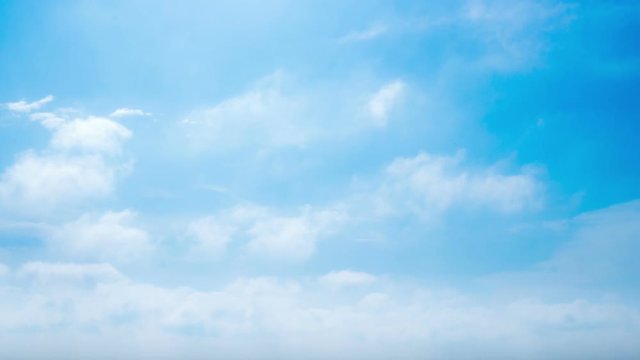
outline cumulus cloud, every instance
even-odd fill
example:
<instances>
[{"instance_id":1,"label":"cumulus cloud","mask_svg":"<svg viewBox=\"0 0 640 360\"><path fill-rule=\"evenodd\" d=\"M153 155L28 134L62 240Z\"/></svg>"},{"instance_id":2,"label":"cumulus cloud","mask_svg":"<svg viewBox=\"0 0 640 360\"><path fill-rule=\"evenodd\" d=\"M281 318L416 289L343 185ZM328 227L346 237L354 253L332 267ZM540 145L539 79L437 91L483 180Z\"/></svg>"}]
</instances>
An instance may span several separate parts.
<instances>
[{"instance_id":1,"label":"cumulus cloud","mask_svg":"<svg viewBox=\"0 0 640 360\"><path fill-rule=\"evenodd\" d=\"M119 117L141 116L150 116L151 114L144 111L140 109L130 108L118 108L109 115L110 117L121 118Z\"/></svg>"},{"instance_id":2,"label":"cumulus cloud","mask_svg":"<svg viewBox=\"0 0 640 360\"><path fill-rule=\"evenodd\" d=\"M18 354L32 358L52 357L77 358L115 357L124 358L175 356L206 359L212 353L231 359L311 358L324 359L450 358L474 360L479 352L495 359L579 358L600 359L611 357L612 349L619 358L636 358L640 353L637 336L640 331L640 310L635 302L623 300L635 290L612 286L622 276L637 279L640 269L634 263L639 232L640 208L637 201L580 215L569 221L571 239L545 261L530 267L527 274L520 272L493 277L493 286L463 288L431 286L398 277L385 276L385 282L370 273L348 270L333 271L315 278L240 277L214 288L164 287L128 278L110 264L100 263L28 262L4 278L0 295L0 356L11 358ZM227 219L251 219L269 217L270 210L247 206L227 213ZM586 292L583 285L595 275L609 285ZM67 347L55 345L79 338L83 339L71 354ZM600 271L615 263L626 264L618 271ZM24 329L38 328L39 338ZM510 291L496 293L496 283ZM529 291L513 291L524 283ZM348 287L352 291L334 291Z\"/></svg>"},{"instance_id":3,"label":"cumulus cloud","mask_svg":"<svg viewBox=\"0 0 640 360\"><path fill-rule=\"evenodd\" d=\"M264 277L236 279L214 290L199 290L187 287L171 288L132 281L107 264L28 263L21 267L20 273L37 281L8 290L0 287L0 331L3 341L11 341L12 346L0 346L0 356L9 357L26 352L35 358L45 355L72 358L94 358L98 356L125 358L154 357L178 354L183 357L204 359L215 353L226 358L268 359L273 358L339 358L362 359L414 358L418 357L472 359L480 352L495 359L525 358L607 358L614 346L617 356L632 358L640 353L636 339L640 324L640 312L636 306L625 305L609 300L594 301L574 296L566 300L534 299L515 296L495 299L482 294L396 283L371 284L372 288L349 294L319 289L312 282ZM84 338L71 354L67 348L55 348L56 342L73 339ZM39 339L22 329L35 327L46 337ZM24 340L31 340L29 348ZM88 327L96 332L85 332Z\"/></svg>"},{"instance_id":4,"label":"cumulus cloud","mask_svg":"<svg viewBox=\"0 0 640 360\"><path fill-rule=\"evenodd\" d=\"M76 119L62 124L55 129L51 142L51 146L56 149L65 150L71 150L75 149L79 150L96 152L108 154L115 154L120 152L123 142L132 136L131 131L121 124L106 118L94 117L89 117L85 119Z\"/></svg>"},{"instance_id":5,"label":"cumulus cloud","mask_svg":"<svg viewBox=\"0 0 640 360\"><path fill-rule=\"evenodd\" d=\"M129 210L115 212L107 212L99 216L86 214L77 219L54 228L49 237L50 245L53 251L71 255L75 258L80 257L94 259L115 260L113 261L137 259L150 253L154 247L147 232L135 225L136 219L136 214Z\"/></svg>"},{"instance_id":6,"label":"cumulus cloud","mask_svg":"<svg viewBox=\"0 0 640 360\"><path fill-rule=\"evenodd\" d=\"M252 238L248 245L249 250L254 253L274 257L280 257L296 259L307 259L315 250L315 245L318 234L321 229L315 227L304 215L300 217L271 217L258 220L248 231Z\"/></svg>"},{"instance_id":7,"label":"cumulus cloud","mask_svg":"<svg viewBox=\"0 0 640 360\"><path fill-rule=\"evenodd\" d=\"M493 216L510 217L539 210L544 206L545 188L542 178L543 170L537 167L527 165L509 170L508 163L502 162L488 166L474 166L465 162L465 152L461 150L453 155L438 155L421 152L414 156L395 158L377 173L367 177L356 178L348 195L335 201L336 207L341 209L346 214L340 235L368 242L376 242L398 237L393 235L393 227L389 227L389 223L399 218L417 220L418 231L423 231L433 223L445 223L454 216L475 216L479 213L489 213Z\"/></svg>"},{"instance_id":8,"label":"cumulus cloud","mask_svg":"<svg viewBox=\"0 0 640 360\"><path fill-rule=\"evenodd\" d=\"M544 197L544 186L540 178L540 169L527 166L508 171L505 164L475 167L464 163L464 150L450 156L420 153L413 157L394 159L377 174L356 182L348 195L336 199L324 207L305 206L295 211L282 211L272 208L253 205L238 205L219 212L192 220L187 226L183 236L191 250L188 256L218 258L232 247L239 248L255 256L275 259L306 260L314 254L319 240L325 238L362 239L392 237L391 230L383 224L398 216L406 216L418 218L420 227L435 219L441 219L456 209L474 212L490 210L498 216L507 216L541 208ZM351 273L335 274L348 277Z\"/></svg>"},{"instance_id":9,"label":"cumulus cloud","mask_svg":"<svg viewBox=\"0 0 640 360\"><path fill-rule=\"evenodd\" d=\"M195 254L207 254L216 256L225 251L230 243L244 241L243 246L249 253L259 257L300 261L307 259L315 252L317 241L323 237L333 233L344 220L346 216L340 209L322 209L318 210L306 207L293 214L283 214L269 208L252 205L240 205L231 209L223 211L216 214L197 219L190 223L187 230L187 239L191 241Z\"/></svg>"},{"instance_id":10,"label":"cumulus cloud","mask_svg":"<svg viewBox=\"0 0 640 360\"><path fill-rule=\"evenodd\" d=\"M314 253L317 241L322 237L333 233L339 225L345 218L345 214L338 209L330 209L314 210L308 207L303 209L298 215L288 216L271 214L264 216L257 217L247 230L250 240L246 247L253 253L262 256L299 260L307 259Z\"/></svg>"},{"instance_id":11,"label":"cumulus cloud","mask_svg":"<svg viewBox=\"0 0 640 360\"><path fill-rule=\"evenodd\" d=\"M385 85L372 96L368 103L368 110L376 126L383 127L387 124L389 114L393 108L401 98L406 88L406 84L403 81L397 80Z\"/></svg>"},{"instance_id":12,"label":"cumulus cloud","mask_svg":"<svg viewBox=\"0 0 640 360\"><path fill-rule=\"evenodd\" d=\"M10 102L5 104L6 108L13 112L28 113L32 111L37 110L50 102L55 98L51 95L49 95L41 99L30 103L24 100L22 100L15 102Z\"/></svg>"},{"instance_id":13,"label":"cumulus cloud","mask_svg":"<svg viewBox=\"0 0 640 360\"><path fill-rule=\"evenodd\" d=\"M108 165L100 156L76 156L70 157L62 155L42 155L32 152L27 152L19 157L15 163L4 171L0 179L0 200L4 207L22 212L33 213L39 213L52 211L63 204L67 205L76 203L84 199L94 199L104 197L113 191L118 169Z\"/></svg>"},{"instance_id":14,"label":"cumulus cloud","mask_svg":"<svg viewBox=\"0 0 640 360\"><path fill-rule=\"evenodd\" d=\"M506 173L495 167L475 169L463 167L464 152L460 151L455 156L442 156L420 153L414 157L395 159L385 170L382 181L376 195L382 206L394 207L399 201L401 207L407 207L420 213L441 212L455 206L475 208L488 208L504 213L518 212L527 209L534 209L540 206L542 186L537 177L538 169L531 167L525 167L514 173Z\"/></svg>"},{"instance_id":15,"label":"cumulus cloud","mask_svg":"<svg viewBox=\"0 0 640 360\"><path fill-rule=\"evenodd\" d=\"M51 211L63 204L70 205L85 199L97 199L110 194L114 188L117 175L126 173L131 165L129 161L120 156L124 142L132 136L131 131L119 123L106 118L90 117L83 119L67 120L50 113L35 113L33 118L40 122L52 132L51 140L47 148L39 152L30 150L18 156L17 160L0 175L0 203L3 207L24 213L43 214Z\"/></svg>"}]
</instances>

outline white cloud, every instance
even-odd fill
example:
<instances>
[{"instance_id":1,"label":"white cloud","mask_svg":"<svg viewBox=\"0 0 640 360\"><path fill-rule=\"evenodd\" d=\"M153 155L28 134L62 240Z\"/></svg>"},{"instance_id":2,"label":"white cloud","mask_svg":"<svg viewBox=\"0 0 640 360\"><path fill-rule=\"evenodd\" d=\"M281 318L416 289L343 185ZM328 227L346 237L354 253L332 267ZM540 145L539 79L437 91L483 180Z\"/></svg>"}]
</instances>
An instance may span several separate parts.
<instances>
[{"instance_id":1,"label":"white cloud","mask_svg":"<svg viewBox=\"0 0 640 360\"><path fill-rule=\"evenodd\" d=\"M13 165L4 170L0 178L0 206L19 212L42 215L57 209L64 204L67 208L84 200L101 198L112 193L118 175L125 173L130 169L131 162L119 156L124 142L132 135L130 130L118 123L105 118L92 117L68 121L49 113L37 113L32 116L53 132L49 147L40 152L28 151L19 156Z\"/></svg>"},{"instance_id":2,"label":"white cloud","mask_svg":"<svg viewBox=\"0 0 640 360\"><path fill-rule=\"evenodd\" d=\"M482 69L493 71L510 72L529 68L536 65L540 54L544 53L545 46L543 33L568 21L567 11L572 5L559 3L555 4L538 1L523 1L515 2L493 1L468 1L461 9L458 21L465 26L471 26L473 30L473 41L480 41L480 45L484 50L472 62L471 66L478 66Z\"/></svg>"},{"instance_id":3,"label":"white cloud","mask_svg":"<svg viewBox=\"0 0 640 360\"><path fill-rule=\"evenodd\" d=\"M335 209L316 210L306 207L294 214L284 214L278 213L271 209L252 205L240 205L231 209L209 216L197 219L189 224L186 232L187 240L192 242L192 255L206 255L217 257L233 242L242 242L247 252L259 257L299 261L308 259L315 251L318 240L334 232L339 225L344 221L346 216L342 211Z\"/></svg>"},{"instance_id":4,"label":"white cloud","mask_svg":"<svg viewBox=\"0 0 640 360\"><path fill-rule=\"evenodd\" d=\"M200 358L216 352L227 358L269 358L274 347L281 349L278 358L296 358L313 353L317 358L386 359L392 357L414 358L418 357L472 359L480 352L495 359L580 358L609 358L613 352L620 358L636 358L640 353L637 336L640 331L640 309L633 301L625 302L625 295L636 291L619 287L620 279L637 279L639 269L634 257L638 249L640 203L636 201L581 215L570 221L573 239L546 260L528 272L493 278L508 290L503 294L484 283L476 290L429 287L388 277L383 282L369 273L346 270L330 272L315 279L299 280L271 278L239 278L212 290L198 290L186 287L168 288L132 281L107 264L27 263L17 270L18 279L35 279L0 288L0 333L9 346L0 346L0 355L9 358L30 348L19 344L33 343L33 335L21 329L35 327L53 343L79 337L86 340L82 355L93 359L95 354L137 359L144 348L144 355L178 354L183 357ZM270 216L265 208L246 206L227 213L224 221L241 222ZM38 349L46 349L47 356L57 355L69 357L66 351L42 340ZM112 353L110 343L138 345L124 347L126 351ZM360 287L358 292L337 292L333 290L351 286ZM603 288L583 288L593 280L602 282ZM93 336L86 328L99 329ZM328 286L317 287L318 281Z\"/></svg>"},{"instance_id":5,"label":"white cloud","mask_svg":"<svg viewBox=\"0 0 640 360\"><path fill-rule=\"evenodd\" d=\"M509 215L540 208L544 197L544 187L539 178L539 170L533 167L524 167L511 171L505 170L506 163L487 167L474 167L464 164L464 152L460 151L455 156L440 156L421 153L411 158L396 158L377 175L361 182L355 182L351 194L344 198L334 200L333 204L322 208L305 207L295 212L287 212L250 205L241 205L195 220L188 225L184 237L190 244L192 257L218 257L229 249L231 244L235 244L234 249L241 248L256 256L278 259L306 260L314 254L319 240L338 234L342 238L386 238L383 222L399 215L416 215L422 220L438 219L452 209L480 211L491 210L496 213Z\"/></svg>"},{"instance_id":6,"label":"white cloud","mask_svg":"<svg viewBox=\"0 0 640 360\"><path fill-rule=\"evenodd\" d=\"M184 238L189 244L191 257L220 257L235 243L234 249L243 249L256 256L275 259L306 260L314 254L319 240L339 233L341 237L347 236L385 238L380 233L379 222L400 214L418 215L423 220L436 219L445 212L455 208L479 211L492 210L506 215L539 208L542 204L544 187L538 178L539 170L532 167L525 167L512 171L503 170L504 164L477 168L463 164L464 152L460 151L455 156L439 156L422 153L410 158L396 158L381 173L366 181L362 187L356 186L349 197L337 200L331 205L320 209L307 206L296 212L287 212L251 205L240 205L193 221L186 227Z\"/></svg>"},{"instance_id":7,"label":"white cloud","mask_svg":"<svg viewBox=\"0 0 640 360\"><path fill-rule=\"evenodd\" d=\"M315 250L315 245L319 230L312 225L306 217L271 217L259 220L247 231L253 239L248 243L248 247L251 252L264 256L271 257L281 257L290 259L301 260L308 258L312 255Z\"/></svg>"},{"instance_id":8,"label":"white cloud","mask_svg":"<svg viewBox=\"0 0 640 360\"><path fill-rule=\"evenodd\" d=\"M194 111L182 119L178 124L181 134L187 138L186 142L192 151L220 154L236 154L243 151L263 153L275 149L304 149L320 142L333 143L340 140L365 134L373 127L382 127L386 125L389 116L402 98L407 85L399 80L391 82L378 89L365 88L360 84L341 84L337 91L335 87L297 88L283 73L277 72L258 82L247 91L236 96L225 99L210 107Z\"/></svg>"},{"instance_id":9,"label":"white cloud","mask_svg":"<svg viewBox=\"0 0 640 360\"><path fill-rule=\"evenodd\" d=\"M68 109L59 109L53 112L38 112L28 115L31 120L40 122L45 127L53 132L50 147L56 150L79 150L104 153L105 154L116 154L120 152L122 143L132 136L132 132L121 124L108 118L91 116L69 120L69 113L75 111ZM7 104L9 108L15 111L30 112L53 100L52 95L32 103L19 102ZM114 112L115 117L135 115L148 115L140 110L123 108Z\"/></svg>"},{"instance_id":10,"label":"white cloud","mask_svg":"<svg viewBox=\"0 0 640 360\"><path fill-rule=\"evenodd\" d=\"M144 110L132 108L118 108L109 115L111 117L120 118L118 117L140 116L149 116L152 114L142 111Z\"/></svg>"},{"instance_id":11,"label":"white cloud","mask_svg":"<svg viewBox=\"0 0 640 360\"><path fill-rule=\"evenodd\" d=\"M84 215L75 220L54 228L50 236L50 246L54 252L70 254L75 257L83 257L91 259L116 260L128 260L137 259L150 253L154 247L147 233L142 229L135 226L136 214L128 210L117 212L107 212L99 216L91 215Z\"/></svg>"},{"instance_id":12,"label":"white cloud","mask_svg":"<svg viewBox=\"0 0 640 360\"><path fill-rule=\"evenodd\" d=\"M465 169L462 165L465 153L459 152L454 156L437 156L421 153L411 158L397 158L386 168L382 184L377 192L378 200L391 206L407 207L416 211L424 213L444 211L454 206L489 208L505 213L518 212L527 209L534 209L540 206L542 186L536 177L536 168L525 167L512 174L504 173L497 168Z\"/></svg>"},{"instance_id":13,"label":"white cloud","mask_svg":"<svg viewBox=\"0 0 640 360\"><path fill-rule=\"evenodd\" d=\"M239 278L214 290L198 290L186 287L168 288L132 281L107 264L27 263L20 269L22 276L39 280L31 283L20 283L11 289L0 288L0 356L10 358L27 353L34 357L54 357L75 358L66 348L53 345L83 338L74 349L77 358L115 357L119 358L162 357L205 358L212 353L230 359L309 358L387 359L392 358L441 358L474 359L479 352L494 359L581 358L609 358L613 352L620 358L633 358L640 354L637 337L640 326L640 311L636 305L624 305L611 300L594 301L573 297L563 301L514 297L495 299L482 294L391 283L371 283L372 291L359 295L329 291L317 287L316 283L273 278ZM34 327L45 337L34 347L34 334L23 329Z\"/></svg>"},{"instance_id":14,"label":"white cloud","mask_svg":"<svg viewBox=\"0 0 640 360\"><path fill-rule=\"evenodd\" d=\"M388 27L384 25L378 24L365 30L352 32L340 38L338 42L344 43L366 41L371 40L379 37L384 34L388 31Z\"/></svg>"},{"instance_id":15,"label":"white cloud","mask_svg":"<svg viewBox=\"0 0 640 360\"><path fill-rule=\"evenodd\" d=\"M111 154L116 154L120 152L122 143L132 136L131 131L119 123L106 118L94 117L89 117L85 119L78 119L63 123L55 129L51 142L51 146L56 149L65 150L70 150L74 149Z\"/></svg>"},{"instance_id":16,"label":"white cloud","mask_svg":"<svg viewBox=\"0 0 640 360\"><path fill-rule=\"evenodd\" d=\"M53 210L63 205L68 206L84 199L93 199L103 197L109 194L113 191L118 169L110 166L99 156L79 156L69 157L61 155L39 155L32 152L28 152L18 158L17 162L3 172L0 182L0 201L5 207L23 212L36 213L45 213Z\"/></svg>"},{"instance_id":17,"label":"white cloud","mask_svg":"<svg viewBox=\"0 0 640 360\"><path fill-rule=\"evenodd\" d=\"M315 251L317 241L322 237L333 233L346 216L342 211L336 209L320 210L314 210L305 207L298 215L291 216L271 215L257 218L247 231L251 238L247 246L251 252L263 256L296 260L304 260L310 257Z\"/></svg>"},{"instance_id":18,"label":"white cloud","mask_svg":"<svg viewBox=\"0 0 640 360\"><path fill-rule=\"evenodd\" d=\"M27 113L38 109L50 102L55 98L51 95L49 95L41 99L30 103L29 103L24 100L19 101L15 102L6 103L5 105L10 111Z\"/></svg>"},{"instance_id":19,"label":"white cloud","mask_svg":"<svg viewBox=\"0 0 640 360\"><path fill-rule=\"evenodd\" d=\"M319 281L327 286L337 289L349 287L368 285L374 283L377 279L377 277L368 273L349 270L342 270L340 271L333 271L320 277Z\"/></svg>"},{"instance_id":20,"label":"white cloud","mask_svg":"<svg viewBox=\"0 0 640 360\"><path fill-rule=\"evenodd\" d=\"M49 129L54 129L58 127L64 123L65 119L53 113L47 112L38 112L36 113L30 114L29 118L34 121L38 121L44 126Z\"/></svg>"},{"instance_id":21,"label":"white cloud","mask_svg":"<svg viewBox=\"0 0 640 360\"><path fill-rule=\"evenodd\" d=\"M368 110L376 126L382 127L386 126L389 114L393 108L401 98L406 88L406 84L400 80L396 80L384 86L373 95L369 101L368 106Z\"/></svg>"},{"instance_id":22,"label":"white cloud","mask_svg":"<svg viewBox=\"0 0 640 360\"><path fill-rule=\"evenodd\" d=\"M285 96L276 88L265 88L251 91L223 101L210 108L190 114L182 123L186 130L190 142L198 149L204 149L216 151L235 150L247 147L260 147L302 146L309 140L310 130L301 122L305 119L300 118L300 106L295 99Z\"/></svg>"}]
</instances>

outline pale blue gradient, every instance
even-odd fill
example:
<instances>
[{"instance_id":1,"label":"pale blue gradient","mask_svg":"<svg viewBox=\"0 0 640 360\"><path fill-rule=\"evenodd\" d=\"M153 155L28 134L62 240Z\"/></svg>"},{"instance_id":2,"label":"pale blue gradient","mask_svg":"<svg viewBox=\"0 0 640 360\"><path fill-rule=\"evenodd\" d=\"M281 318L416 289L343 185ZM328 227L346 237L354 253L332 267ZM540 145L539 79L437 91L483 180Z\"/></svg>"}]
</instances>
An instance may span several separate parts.
<instances>
[{"instance_id":1,"label":"pale blue gradient","mask_svg":"<svg viewBox=\"0 0 640 360\"><path fill-rule=\"evenodd\" d=\"M252 1L2 1L0 9L0 266L0 339L0 357L41 358L48 353L61 358L96 358L113 344L128 344L131 350L107 350L104 356L136 359L161 355L143 347L164 342L166 358L205 358L214 352L224 358L339 358L474 358L477 350L492 358L639 358L640 314L640 271L634 259L640 239L640 100L640 6L635 1ZM67 124L95 117L109 118L108 124L76 138L31 119L36 112L55 112ZM24 190L37 179L61 176L58 169L81 159L80 176ZM225 305L211 310L219 296L254 302L240 316ZM11 103L32 103L49 95L55 99L36 110L19 112ZM83 273L83 281L56 282L64 271ZM146 114L122 117L110 114L121 108L139 109ZM291 325L273 325L270 313L298 321ZM64 341L78 342L77 352L55 345ZM377 330L385 324L397 330L398 338ZM48 278L39 280L34 265L42 263ZM174 309L196 309L192 319ZM55 265L106 267L50 269ZM327 273L345 277L338 286ZM28 349L31 342L42 345L43 352ZM102 296L114 301L96 306ZM136 341L120 335L139 333ZM102 332L106 343L95 343Z\"/></svg>"}]
</instances>

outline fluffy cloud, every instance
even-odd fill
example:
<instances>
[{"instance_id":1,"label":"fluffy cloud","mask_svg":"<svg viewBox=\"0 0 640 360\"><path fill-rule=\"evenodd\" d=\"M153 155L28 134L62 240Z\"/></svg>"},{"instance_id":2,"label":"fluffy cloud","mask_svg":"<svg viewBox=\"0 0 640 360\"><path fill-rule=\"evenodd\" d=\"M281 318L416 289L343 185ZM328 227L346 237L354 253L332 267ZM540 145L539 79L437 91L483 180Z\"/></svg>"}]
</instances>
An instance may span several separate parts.
<instances>
[{"instance_id":1,"label":"fluffy cloud","mask_svg":"<svg viewBox=\"0 0 640 360\"><path fill-rule=\"evenodd\" d=\"M306 259L314 253L317 240L332 233L345 219L346 215L338 209L314 210L306 206L299 214L292 216L273 215L261 216L257 217L247 229L250 239L247 246L250 251L261 256L300 260Z\"/></svg>"},{"instance_id":2,"label":"fluffy cloud","mask_svg":"<svg viewBox=\"0 0 640 360\"><path fill-rule=\"evenodd\" d=\"M241 205L193 220L187 227L183 237L189 245L191 257L218 258L231 247L240 248L256 256L276 259L303 260L309 259L314 253L319 239L330 237L353 238L369 237L386 238L390 230L381 224L396 216L416 216L421 220L431 221L454 209L478 211L490 210L499 215L508 215L538 208L542 205L544 188L538 176L540 170L526 166L515 171L506 171L503 166L472 167L463 163L465 153L461 151L453 156L443 156L420 153L414 157L395 159L378 174L359 183L347 197L334 199L334 203L324 208L303 207L296 212L285 212L253 205ZM352 275L348 272L333 275L328 278Z\"/></svg>"},{"instance_id":3,"label":"fluffy cloud","mask_svg":"<svg viewBox=\"0 0 640 360\"><path fill-rule=\"evenodd\" d=\"M293 260L304 260L308 258L314 253L317 240L334 232L339 225L345 220L345 214L338 209L314 210L307 206L294 214L281 214L267 208L250 205L241 205L214 215L201 218L190 223L187 230L187 239L193 243L194 254L206 254L217 256L223 252L230 243L244 241L245 250L259 257Z\"/></svg>"},{"instance_id":4,"label":"fluffy cloud","mask_svg":"<svg viewBox=\"0 0 640 360\"><path fill-rule=\"evenodd\" d=\"M249 250L256 254L274 257L280 257L296 259L307 259L315 250L315 244L319 233L322 229L314 226L309 218L305 216L299 217L271 217L259 220L247 231L252 238L248 245Z\"/></svg>"},{"instance_id":5,"label":"fluffy cloud","mask_svg":"<svg viewBox=\"0 0 640 360\"><path fill-rule=\"evenodd\" d=\"M39 121L53 133L49 146L41 152L29 150L18 157L14 164L7 168L0 177L0 203L3 207L23 213L36 214L49 213L63 204L69 205L78 203L86 199L97 199L110 194L114 189L117 176L127 172L131 165L130 161L120 156L124 142L132 136L131 131L122 125L107 118L91 117L69 120L52 113L37 113L32 115L33 120Z\"/></svg>"},{"instance_id":6,"label":"fluffy cloud","mask_svg":"<svg viewBox=\"0 0 640 360\"><path fill-rule=\"evenodd\" d=\"M0 201L4 207L25 213L44 213L49 212L64 204L73 204L85 199L94 199L106 196L113 191L116 175L119 169L108 165L100 156L91 155L70 157L62 155L40 155L32 152L28 152L18 158L14 164L3 172L0 182Z\"/></svg>"},{"instance_id":7,"label":"fluffy cloud","mask_svg":"<svg viewBox=\"0 0 640 360\"><path fill-rule=\"evenodd\" d=\"M406 87L405 83L399 80L396 80L384 86L375 93L368 102L368 110L376 126L383 127L387 124L387 120L390 112L402 97Z\"/></svg>"},{"instance_id":8,"label":"fluffy cloud","mask_svg":"<svg viewBox=\"0 0 640 360\"><path fill-rule=\"evenodd\" d=\"M382 181L374 197L379 207L395 211L395 208L408 208L420 213L426 214L445 211L454 206L473 208L487 208L506 213L512 213L540 206L542 186L537 177L537 169L530 167L525 167L512 174L502 172L497 167L476 169L463 167L464 152L459 152L454 156L439 156L422 153L410 158L396 158L385 170Z\"/></svg>"},{"instance_id":9,"label":"fluffy cloud","mask_svg":"<svg viewBox=\"0 0 640 360\"><path fill-rule=\"evenodd\" d=\"M128 210L117 212L107 212L99 216L89 215L84 215L75 220L54 228L49 239L51 247L54 252L60 252L72 255L76 258L81 257L93 259L126 260L134 259L147 254L153 250L153 245L147 233L140 228L135 226L136 214Z\"/></svg>"},{"instance_id":10,"label":"fluffy cloud","mask_svg":"<svg viewBox=\"0 0 640 360\"><path fill-rule=\"evenodd\" d=\"M72 358L116 357L120 358L169 357L208 358L212 352L231 359L309 358L326 359L450 358L472 359L481 353L496 359L580 358L601 359L610 357L613 349L617 357L631 359L640 355L637 335L640 331L640 310L634 301L624 301L626 296L634 296L634 290L608 286L584 292L585 279L615 263L627 264L618 272L606 271L597 275L609 285L621 276L637 278L640 270L633 261L638 242L640 211L637 201L577 216L566 223L573 235L568 243L528 272L495 277L491 287L484 282L474 290L436 287L387 276L381 282L378 275L348 270L335 270L317 278L238 278L213 289L196 289L188 287L163 287L130 279L108 264L29 262L5 277L0 292L0 355L9 359L18 354L27 358L57 357ZM227 213L225 220L268 218L270 210L247 206ZM55 345L79 338L83 339L71 354L67 348ZM510 291L496 293L496 283ZM529 292L513 291L525 283ZM350 287L352 291L334 291L342 287ZM212 217L201 223L207 228ZM559 275L559 287L552 280ZM37 329L37 337L28 329ZM317 287L318 281L328 286Z\"/></svg>"},{"instance_id":11,"label":"fluffy cloud","mask_svg":"<svg viewBox=\"0 0 640 360\"><path fill-rule=\"evenodd\" d=\"M116 154L121 151L122 143L133 135L131 131L122 125L116 122L106 118L94 117L89 117L85 119L77 119L63 123L56 128L51 141L51 145L54 149L67 150L74 150L72 149L110 154Z\"/></svg>"},{"instance_id":12,"label":"fluffy cloud","mask_svg":"<svg viewBox=\"0 0 640 360\"><path fill-rule=\"evenodd\" d=\"M129 108L118 108L109 115L111 117L118 118L122 117L137 116L149 116L152 114L142 111L144 110L139 109Z\"/></svg>"},{"instance_id":13,"label":"fluffy cloud","mask_svg":"<svg viewBox=\"0 0 640 360\"><path fill-rule=\"evenodd\" d=\"M640 324L640 311L635 307L608 301L591 301L577 297L563 301L521 298L487 299L482 295L396 283L348 294L324 291L307 282L272 278L240 278L215 290L198 290L186 287L164 288L127 279L109 265L92 264L28 263L18 273L38 281L9 289L0 287L0 331L3 341L10 341L14 346L1 346L0 355L7 358L26 351L32 358L56 356L74 358L67 348L55 348L55 342L83 338L73 352L78 358L117 357L121 358L160 357L170 354L191 358L207 358L212 352L227 358L271 359L275 356L279 358L360 359L416 358L421 357L471 359L482 353L497 359L522 358L605 358L611 354L611 346L622 358L632 358L640 353L636 339ZM37 328L39 333L48 335L40 339L23 329ZM27 348L25 339L32 340ZM85 332L88 327L96 332Z\"/></svg>"},{"instance_id":14,"label":"fluffy cloud","mask_svg":"<svg viewBox=\"0 0 640 360\"><path fill-rule=\"evenodd\" d=\"M23 100L15 102L6 103L5 106L11 111L25 113L27 113L38 109L52 101L54 98L51 94L41 99L30 103Z\"/></svg>"}]
</instances>

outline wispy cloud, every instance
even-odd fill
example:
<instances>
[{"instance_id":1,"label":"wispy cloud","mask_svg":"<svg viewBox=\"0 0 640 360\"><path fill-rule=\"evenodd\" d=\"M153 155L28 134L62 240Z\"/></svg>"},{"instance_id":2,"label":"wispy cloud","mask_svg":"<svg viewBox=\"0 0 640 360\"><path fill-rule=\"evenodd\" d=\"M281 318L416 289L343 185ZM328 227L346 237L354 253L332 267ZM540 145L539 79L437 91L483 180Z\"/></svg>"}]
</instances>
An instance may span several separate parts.
<instances>
[{"instance_id":1,"label":"wispy cloud","mask_svg":"<svg viewBox=\"0 0 640 360\"><path fill-rule=\"evenodd\" d=\"M30 114L29 118L34 121L40 122L44 126L50 129L54 129L61 125L65 122L64 118L54 113L48 112L39 112Z\"/></svg>"},{"instance_id":2,"label":"wispy cloud","mask_svg":"<svg viewBox=\"0 0 640 360\"><path fill-rule=\"evenodd\" d=\"M11 102L4 104L10 111L24 113L28 113L35 110L39 109L50 102L54 100L54 95L49 95L41 99L30 103L24 100L22 100L15 102Z\"/></svg>"},{"instance_id":3,"label":"wispy cloud","mask_svg":"<svg viewBox=\"0 0 640 360\"><path fill-rule=\"evenodd\" d=\"M140 109L130 108L118 108L109 115L109 117L119 118L121 117L142 116L151 116L152 114L144 111Z\"/></svg>"},{"instance_id":4,"label":"wispy cloud","mask_svg":"<svg viewBox=\"0 0 640 360\"><path fill-rule=\"evenodd\" d=\"M389 114L401 99L405 91L406 85L403 81L397 80L383 86L372 96L368 103L368 110L376 126L382 127L386 126Z\"/></svg>"},{"instance_id":5,"label":"wispy cloud","mask_svg":"<svg viewBox=\"0 0 640 360\"><path fill-rule=\"evenodd\" d=\"M352 32L343 36L344 37L339 38L339 42L344 43L354 42L358 42L372 40L383 35L388 32L389 29L387 25L378 24L372 26L369 28L364 30Z\"/></svg>"},{"instance_id":6,"label":"wispy cloud","mask_svg":"<svg viewBox=\"0 0 640 360\"><path fill-rule=\"evenodd\" d=\"M370 87L344 85L345 89L338 92L315 89L304 86L297 87L282 80L284 76L280 71L259 80L250 89L235 96L226 98L212 106L191 112L179 122L181 132L188 138L188 146L196 151L220 154L236 154L240 151L258 151L268 149L300 149L346 137L353 138L366 134L372 128L385 126L392 111L397 107L407 90L406 84L400 80L394 80L375 90ZM363 105L362 99L366 99Z\"/></svg>"}]
</instances>

